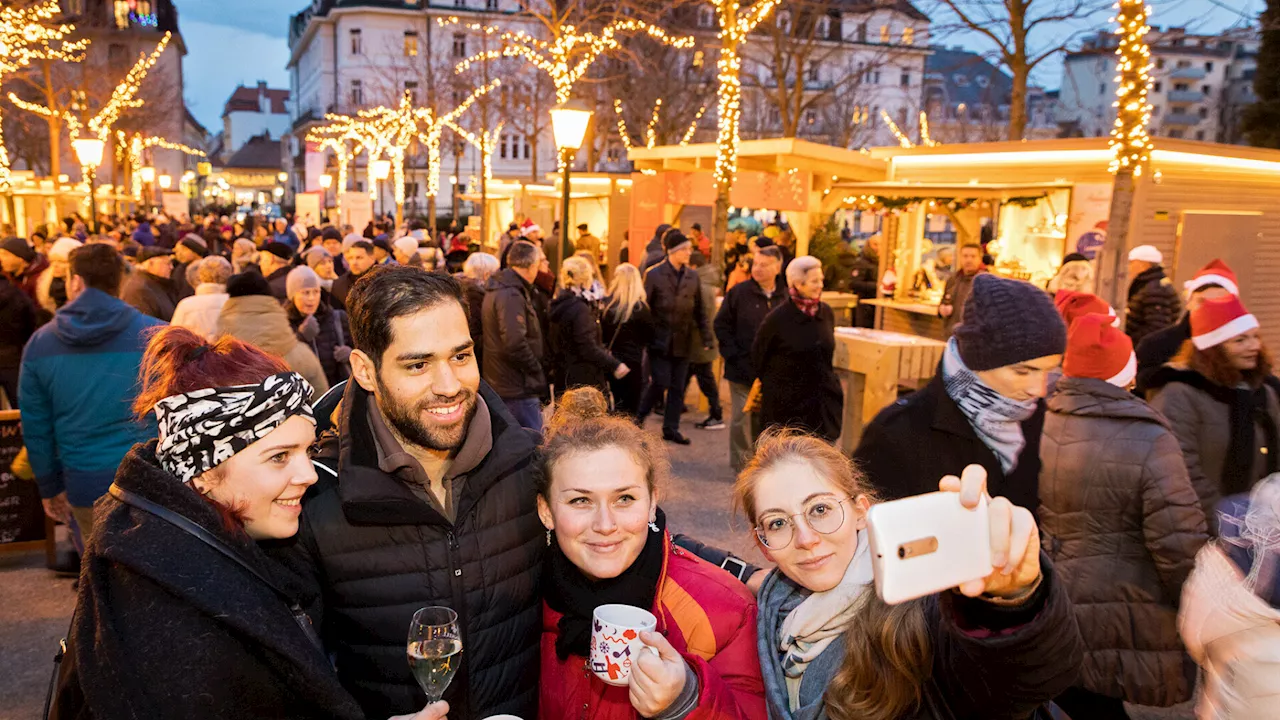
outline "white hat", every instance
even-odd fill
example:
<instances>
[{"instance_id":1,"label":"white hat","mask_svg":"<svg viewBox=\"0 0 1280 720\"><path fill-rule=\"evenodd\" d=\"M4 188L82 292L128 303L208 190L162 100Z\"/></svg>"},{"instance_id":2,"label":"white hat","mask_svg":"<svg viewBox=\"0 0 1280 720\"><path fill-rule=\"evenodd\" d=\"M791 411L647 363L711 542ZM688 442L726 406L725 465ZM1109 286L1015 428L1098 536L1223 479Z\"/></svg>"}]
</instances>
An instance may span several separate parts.
<instances>
[{"instance_id":1,"label":"white hat","mask_svg":"<svg viewBox=\"0 0 1280 720\"><path fill-rule=\"evenodd\" d=\"M68 237L60 237L52 246L49 251L49 255L50 259L64 261L69 261L70 253L77 248L81 247L82 243L75 239Z\"/></svg>"},{"instance_id":2,"label":"white hat","mask_svg":"<svg viewBox=\"0 0 1280 720\"><path fill-rule=\"evenodd\" d=\"M1128 255L1128 260L1133 261L1142 261L1157 264L1161 264L1163 260L1162 253L1152 245L1143 245L1133 248Z\"/></svg>"},{"instance_id":3,"label":"white hat","mask_svg":"<svg viewBox=\"0 0 1280 720\"><path fill-rule=\"evenodd\" d=\"M356 243L362 241L369 241L362 235L354 232L344 237L342 245L344 252L352 247Z\"/></svg>"},{"instance_id":4,"label":"white hat","mask_svg":"<svg viewBox=\"0 0 1280 720\"><path fill-rule=\"evenodd\" d=\"M419 247L418 242L415 238L406 236L398 239L393 243L396 250L406 255L411 255L417 252Z\"/></svg>"}]
</instances>

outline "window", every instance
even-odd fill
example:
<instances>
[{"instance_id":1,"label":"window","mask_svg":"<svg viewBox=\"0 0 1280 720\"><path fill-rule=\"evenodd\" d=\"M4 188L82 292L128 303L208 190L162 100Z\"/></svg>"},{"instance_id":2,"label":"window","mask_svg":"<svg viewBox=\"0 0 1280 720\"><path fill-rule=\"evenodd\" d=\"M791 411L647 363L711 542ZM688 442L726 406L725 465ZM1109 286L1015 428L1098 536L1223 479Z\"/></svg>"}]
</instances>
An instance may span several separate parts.
<instances>
[{"instance_id":1,"label":"window","mask_svg":"<svg viewBox=\"0 0 1280 720\"><path fill-rule=\"evenodd\" d=\"M1179 139L1183 137L1183 131L1179 129L1170 129L1168 132L1168 137L1172 138Z\"/></svg>"},{"instance_id":2,"label":"window","mask_svg":"<svg viewBox=\"0 0 1280 720\"><path fill-rule=\"evenodd\" d=\"M116 0L114 3L114 17L117 29L127 29L129 26L129 16L130 8L127 0Z\"/></svg>"},{"instance_id":3,"label":"window","mask_svg":"<svg viewBox=\"0 0 1280 720\"><path fill-rule=\"evenodd\" d=\"M989 77L985 76L977 76L975 79L975 83L981 88L987 88L990 83Z\"/></svg>"},{"instance_id":4,"label":"window","mask_svg":"<svg viewBox=\"0 0 1280 720\"><path fill-rule=\"evenodd\" d=\"M1202 90L1203 94L1207 97L1212 97L1212 85L1203 85Z\"/></svg>"},{"instance_id":5,"label":"window","mask_svg":"<svg viewBox=\"0 0 1280 720\"><path fill-rule=\"evenodd\" d=\"M775 107L768 108L767 123L771 127L781 126L781 119L779 110Z\"/></svg>"},{"instance_id":6,"label":"window","mask_svg":"<svg viewBox=\"0 0 1280 720\"><path fill-rule=\"evenodd\" d=\"M902 72L900 78L900 87L910 87L911 83L911 77L909 72Z\"/></svg>"},{"instance_id":7,"label":"window","mask_svg":"<svg viewBox=\"0 0 1280 720\"><path fill-rule=\"evenodd\" d=\"M778 12L777 16L776 23L779 30L785 34L790 34L792 29L792 21L791 12L788 10Z\"/></svg>"},{"instance_id":8,"label":"window","mask_svg":"<svg viewBox=\"0 0 1280 720\"><path fill-rule=\"evenodd\" d=\"M1177 63L1177 67L1180 69L1189 68L1192 63L1188 60L1179 60Z\"/></svg>"},{"instance_id":9,"label":"window","mask_svg":"<svg viewBox=\"0 0 1280 720\"><path fill-rule=\"evenodd\" d=\"M869 123L871 127L875 127L877 125L880 114L880 108L877 106L872 106L871 112L869 116Z\"/></svg>"},{"instance_id":10,"label":"window","mask_svg":"<svg viewBox=\"0 0 1280 720\"><path fill-rule=\"evenodd\" d=\"M871 76L871 84L880 84L881 80L881 73L879 69L872 71Z\"/></svg>"},{"instance_id":11,"label":"window","mask_svg":"<svg viewBox=\"0 0 1280 720\"><path fill-rule=\"evenodd\" d=\"M1163 58L1157 58L1155 64L1156 69L1164 69L1165 66L1165 62Z\"/></svg>"},{"instance_id":12,"label":"window","mask_svg":"<svg viewBox=\"0 0 1280 720\"><path fill-rule=\"evenodd\" d=\"M508 137L505 133L500 136L499 151L499 155L500 159L508 159Z\"/></svg>"},{"instance_id":13,"label":"window","mask_svg":"<svg viewBox=\"0 0 1280 720\"><path fill-rule=\"evenodd\" d=\"M130 66L131 60L128 53L127 47L123 44L113 43L108 46L108 64L114 70L121 70Z\"/></svg>"},{"instance_id":14,"label":"window","mask_svg":"<svg viewBox=\"0 0 1280 720\"><path fill-rule=\"evenodd\" d=\"M696 50L692 60L692 67L696 69L700 69L704 66L705 58L705 53L701 50Z\"/></svg>"},{"instance_id":15,"label":"window","mask_svg":"<svg viewBox=\"0 0 1280 720\"><path fill-rule=\"evenodd\" d=\"M499 4L499 0L486 0L486 10L491 11L497 11L500 9Z\"/></svg>"},{"instance_id":16,"label":"window","mask_svg":"<svg viewBox=\"0 0 1280 720\"><path fill-rule=\"evenodd\" d=\"M417 31L404 31L404 55L407 57L416 57L419 52L419 37Z\"/></svg>"},{"instance_id":17,"label":"window","mask_svg":"<svg viewBox=\"0 0 1280 720\"><path fill-rule=\"evenodd\" d=\"M404 86L405 91L409 96L413 104L417 105L419 100L418 89L420 84L416 81L405 81Z\"/></svg>"},{"instance_id":18,"label":"window","mask_svg":"<svg viewBox=\"0 0 1280 720\"><path fill-rule=\"evenodd\" d=\"M1200 107L1198 111L1199 117L1202 119L1207 119L1208 115L1208 109L1204 107Z\"/></svg>"},{"instance_id":19,"label":"window","mask_svg":"<svg viewBox=\"0 0 1280 720\"><path fill-rule=\"evenodd\" d=\"M1197 130L1199 131L1196 131L1196 139L1199 140L1204 140L1205 138L1205 131L1201 130Z\"/></svg>"},{"instance_id":20,"label":"window","mask_svg":"<svg viewBox=\"0 0 1280 720\"><path fill-rule=\"evenodd\" d=\"M1153 92L1162 92L1162 84L1159 80L1153 83Z\"/></svg>"},{"instance_id":21,"label":"window","mask_svg":"<svg viewBox=\"0 0 1280 720\"><path fill-rule=\"evenodd\" d=\"M880 42L883 43L889 43L891 40L891 36L890 27L887 25L882 25L879 32Z\"/></svg>"},{"instance_id":22,"label":"window","mask_svg":"<svg viewBox=\"0 0 1280 720\"><path fill-rule=\"evenodd\" d=\"M815 36L820 39L826 39L830 38L831 30L831 17L823 15L817 19L815 27Z\"/></svg>"},{"instance_id":23,"label":"window","mask_svg":"<svg viewBox=\"0 0 1280 720\"><path fill-rule=\"evenodd\" d=\"M523 144L523 159L527 160L531 158L531 145L528 136L525 136ZM513 155L514 153L514 144L513 146Z\"/></svg>"},{"instance_id":24,"label":"window","mask_svg":"<svg viewBox=\"0 0 1280 720\"><path fill-rule=\"evenodd\" d=\"M465 34L461 33L454 33L452 39L452 53L455 58L467 58L467 39Z\"/></svg>"},{"instance_id":25,"label":"window","mask_svg":"<svg viewBox=\"0 0 1280 720\"><path fill-rule=\"evenodd\" d=\"M361 29L353 29L349 32L351 47L351 55L359 55L363 54L362 32Z\"/></svg>"},{"instance_id":26,"label":"window","mask_svg":"<svg viewBox=\"0 0 1280 720\"><path fill-rule=\"evenodd\" d=\"M1161 106L1153 106L1152 111L1152 117L1158 117L1160 113Z\"/></svg>"},{"instance_id":27,"label":"window","mask_svg":"<svg viewBox=\"0 0 1280 720\"><path fill-rule=\"evenodd\" d=\"M955 85L960 88L968 87L969 83L968 77L962 73L956 73L952 75L952 80Z\"/></svg>"},{"instance_id":28,"label":"window","mask_svg":"<svg viewBox=\"0 0 1280 720\"><path fill-rule=\"evenodd\" d=\"M416 182L410 182L405 184L405 191L406 197L411 197L409 198L417 197L419 193L419 184Z\"/></svg>"},{"instance_id":29,"label":"window","mask_svg":"<svg viewBox=\"0 0 1280 720\"><path fill-rule=\"evenodd\" d=\"M914 42L914 28L910 27L904 27L902 33L902 43L905 45L912 45Z\"/></svg>"},{"instance_id":30,"label":"window","mask_svg":"<svg viewBox=\"0 0 1280 720\"><path fill-rule=\"evenodd\" d=\"M717 23L714 10L713 8L706 6L700 6L698 14L698 27L703 28L711 28L715 27Z\"/></svg>"},{"instance_id":31,"label":"window","mask_svg":"<svg viewBox=\"0 0 1280 720\"><path fill-rule=\"evenodd\" d=\"M811 61L807 67L806 78L806 82L811 83L818 83L820 78L820 64L816 61Z\"/></svg>"},{"instance_id":32,"label":"window","mask_svg":"<svg viewBox=\"0 0 1280 720\"><path fill-rule=\"evenodd\" d=\"M1106 91L1106 84L1104 83L1100 83L1099 86L1099 94L1104 94Z\"/></svg>"},{"instance_id":33,"label":"window","mask_svg":"<svg viewBox=\"0 0 1280 720\"><path fill-rule=\"evenodd\" d=\"M1206 72L1212 72L1214 68L1214 63L1210 61L1204 63L1204 68Z\"/></svg>"},{"instance_id":34,"label":"window","mask_svg":"<svg viewBox=\"0 0 1280 720\"><path fill-rule=\"evenodd\" d=\"M814 109L811 108L804 111L803 116L803 120L806 125L811 126L815 125L817 120L817 115Z\"/></svg>"},{"instance_id":35,"label":"window","mask_svg":"<svg viewBox=\"0 0 1280 720\"><path fill-rule=\"evenodd\" d=\"M1189 85L1186 83L1175 83L1173 90L1177 91L1185 91L1189 90Z\"/></svg>"},{"instance_id":36,"label":"window","mask_svg":"<svg viewBox=\"0 0 1280 720\"><path fill-rule=\"evenodd\" d=\"M351 104L354 106L360 106L364 103L362 83L361 79L353 79L351 82L351 92L350 90Z\"/></svg>"},{"instance_id":37,"label":"window","mask_svg":"<svg viewBox=\"0 0 1280 720\"><path fill-rule=\"evenodd\" d=\"M466 0L454 0L454 6L458 8L466 8Z\"/></svg>"},{"instance_id":38,"label":"window","mask_svg":"<svg viewBox=\"0 0 1280 720\"><path fill-rule=\"evenodd\" d=\"M857 29L856 38L858 42L867 42L868 26L866 22L861 22Z\"/></svg>"}]
</instances>

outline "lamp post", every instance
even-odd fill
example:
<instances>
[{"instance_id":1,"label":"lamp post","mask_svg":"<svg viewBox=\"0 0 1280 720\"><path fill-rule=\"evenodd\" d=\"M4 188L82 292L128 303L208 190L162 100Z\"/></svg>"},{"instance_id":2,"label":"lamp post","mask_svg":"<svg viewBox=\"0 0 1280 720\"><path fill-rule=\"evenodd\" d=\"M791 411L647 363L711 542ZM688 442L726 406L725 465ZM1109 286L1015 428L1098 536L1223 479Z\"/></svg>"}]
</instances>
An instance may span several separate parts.
<instances>
[{"instance_id":1,"label":"lamp post","mask_svg":"<svg viewBox=\"0 0 1280 720\"><path fill-rule=\"evenodd\" d=\"M392 164L390 160L380 159L372 162L370 167L373 178L378 184L378 210L380 215L383 208L383 194L381 185L383 181L387 180L390 175Z\"/></svg>"},{"instance_id":2,"label":"lamp post","mask_svg":"<svg viewBox=\"0 0 1280 720\"><path fill-rule=\"evenodd\" d=\"M569 244L569 223L571 167L574 156L582 144L593 113L584 103L576 99L570 100L550 110L554 137L557 148L561 153L564 166L562 196L561 236L556 241L557 246L554 253L553 272L558 272L564 249Z\"/></svg>"},{"instance_id":3,"label":"lamp post","mask_svg":"<svg viewBox=\"0 0 1280 720\"><path fill-rule=\"evenodd\" d=\"M333 183L333 175L326 173L319 175L319 183L322 188L322 220L327 222L327 201L328 191L331 187Z\"/></svg>"},{"instance_id":4,"label":"lamp post","mask_svg":"<svg viewBox=\"0 0 1280 720\"><path fill-rule=\"evenodd\" d=\"M150 206L154 201L154 195L156 176L156 169L152 166L145 166L139 169L140 177L146 188L143 194Z\"/></svg>"},{"instance_id":5,"label":"lamp post","mask_svg":"<svg viewBox=\"0 0 1280 720\"><path fill-rule=\"evenodd\" d=\"M104 142L100 139L95 137L77 138L73 143L73 148L81 165L87 174L89 182L89 197L91 230L95 235L98 231L98 226L96 200L96 170L102 161L104 149Z\"/></svg>"}]
</instances>

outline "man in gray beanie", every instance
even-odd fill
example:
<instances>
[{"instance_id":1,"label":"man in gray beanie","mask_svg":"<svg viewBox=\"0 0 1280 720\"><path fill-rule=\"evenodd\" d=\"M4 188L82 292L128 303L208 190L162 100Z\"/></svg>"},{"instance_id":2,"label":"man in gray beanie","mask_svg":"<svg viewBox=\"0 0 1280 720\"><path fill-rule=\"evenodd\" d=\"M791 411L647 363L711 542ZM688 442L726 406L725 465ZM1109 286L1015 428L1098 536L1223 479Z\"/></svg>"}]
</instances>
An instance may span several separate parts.
<instances>
[{"instance_id":1,"label":"man in gray beanie","mask_svg":"<svg viewBox=\"0 0 1280 720\"><path fill-rule=\"evenodd\" d=\"M942 476L959 474L971 463L986 468L990 496L1004 496L1015 504L1035 512L1038 507L1039 452L1048 374L1060 365L1066 345L1066 329L1048 294L1028 283L982 273L974 278L971 292L965 303L962 323L956 327L936 375L927 387L882 410L866 429L853 456L885 499L895 499L935 491Z\"/></svg>"}]
</instances>

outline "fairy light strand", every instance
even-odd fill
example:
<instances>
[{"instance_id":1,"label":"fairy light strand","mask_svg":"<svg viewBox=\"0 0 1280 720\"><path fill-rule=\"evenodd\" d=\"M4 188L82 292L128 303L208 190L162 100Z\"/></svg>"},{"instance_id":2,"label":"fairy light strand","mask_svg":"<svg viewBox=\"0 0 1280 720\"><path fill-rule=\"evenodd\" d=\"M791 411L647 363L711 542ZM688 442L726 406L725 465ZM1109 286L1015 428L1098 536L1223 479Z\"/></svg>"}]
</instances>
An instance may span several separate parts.
<instances>
[{"instance_id":1,"label":"fairy light strand","mask_svg":"<svg viewBox=\"0 0 1280 720\"><path fill-rule=\"evenodd\" d=\"M1149 18L1152 11L1143 0L1120 0L1115 7L1118 13L1110 20L1117 24L1115 34L1120 37L1116 52L1118 59L1115 80L1117 84L1115 106L1117 113L1111 134L1110 147L1113 154L1109 169L1112 173L1131 172L1135 177L1140 176L1150 160L1153 143L1148 131L1151 120L1152 106L1148 98L1152 83L1151 73L1152 65L1150 48L1145 36L1150 32Z\"/></svg>"},{"instance_id":2,"label":"fairy light strand","mask_svg":"<svg viewBox=\"0 0 1280 720\"><path fill-rule=\"evenodd\" d=\"M683 136L679 143L680 146L687 146L692 140L698 128L699 123L706 111L706 106L702 106L695 115L686 132Z\"/></svg>"},{"instance_id":3,"label":"fairy light strand","mask_svg":"<svg viewBox=\"0 0 1280 720\"><path fill-rule=\"evenodd\" d=\"M913 148L915 145L893 120L889 113L882 109L881 116L889 129L902 148Z\"/></svg>"},{"instance_id":4,"label":"fairy light strand","mask_svg":"<svg viewBox=\"0 0 1280 720\"><path fill-rule=\"evenodd\" d=\"M745 43L750 33L780 4L780 0L758 0L743 13L739 0L713 0L719 25L720 54L717 62L718 80L718 122L717 153L714 177L717 188L721 190L730 186L736 176L740 135L742 93L741 76L741 45Z\"/></svg>"}]
</instances>

